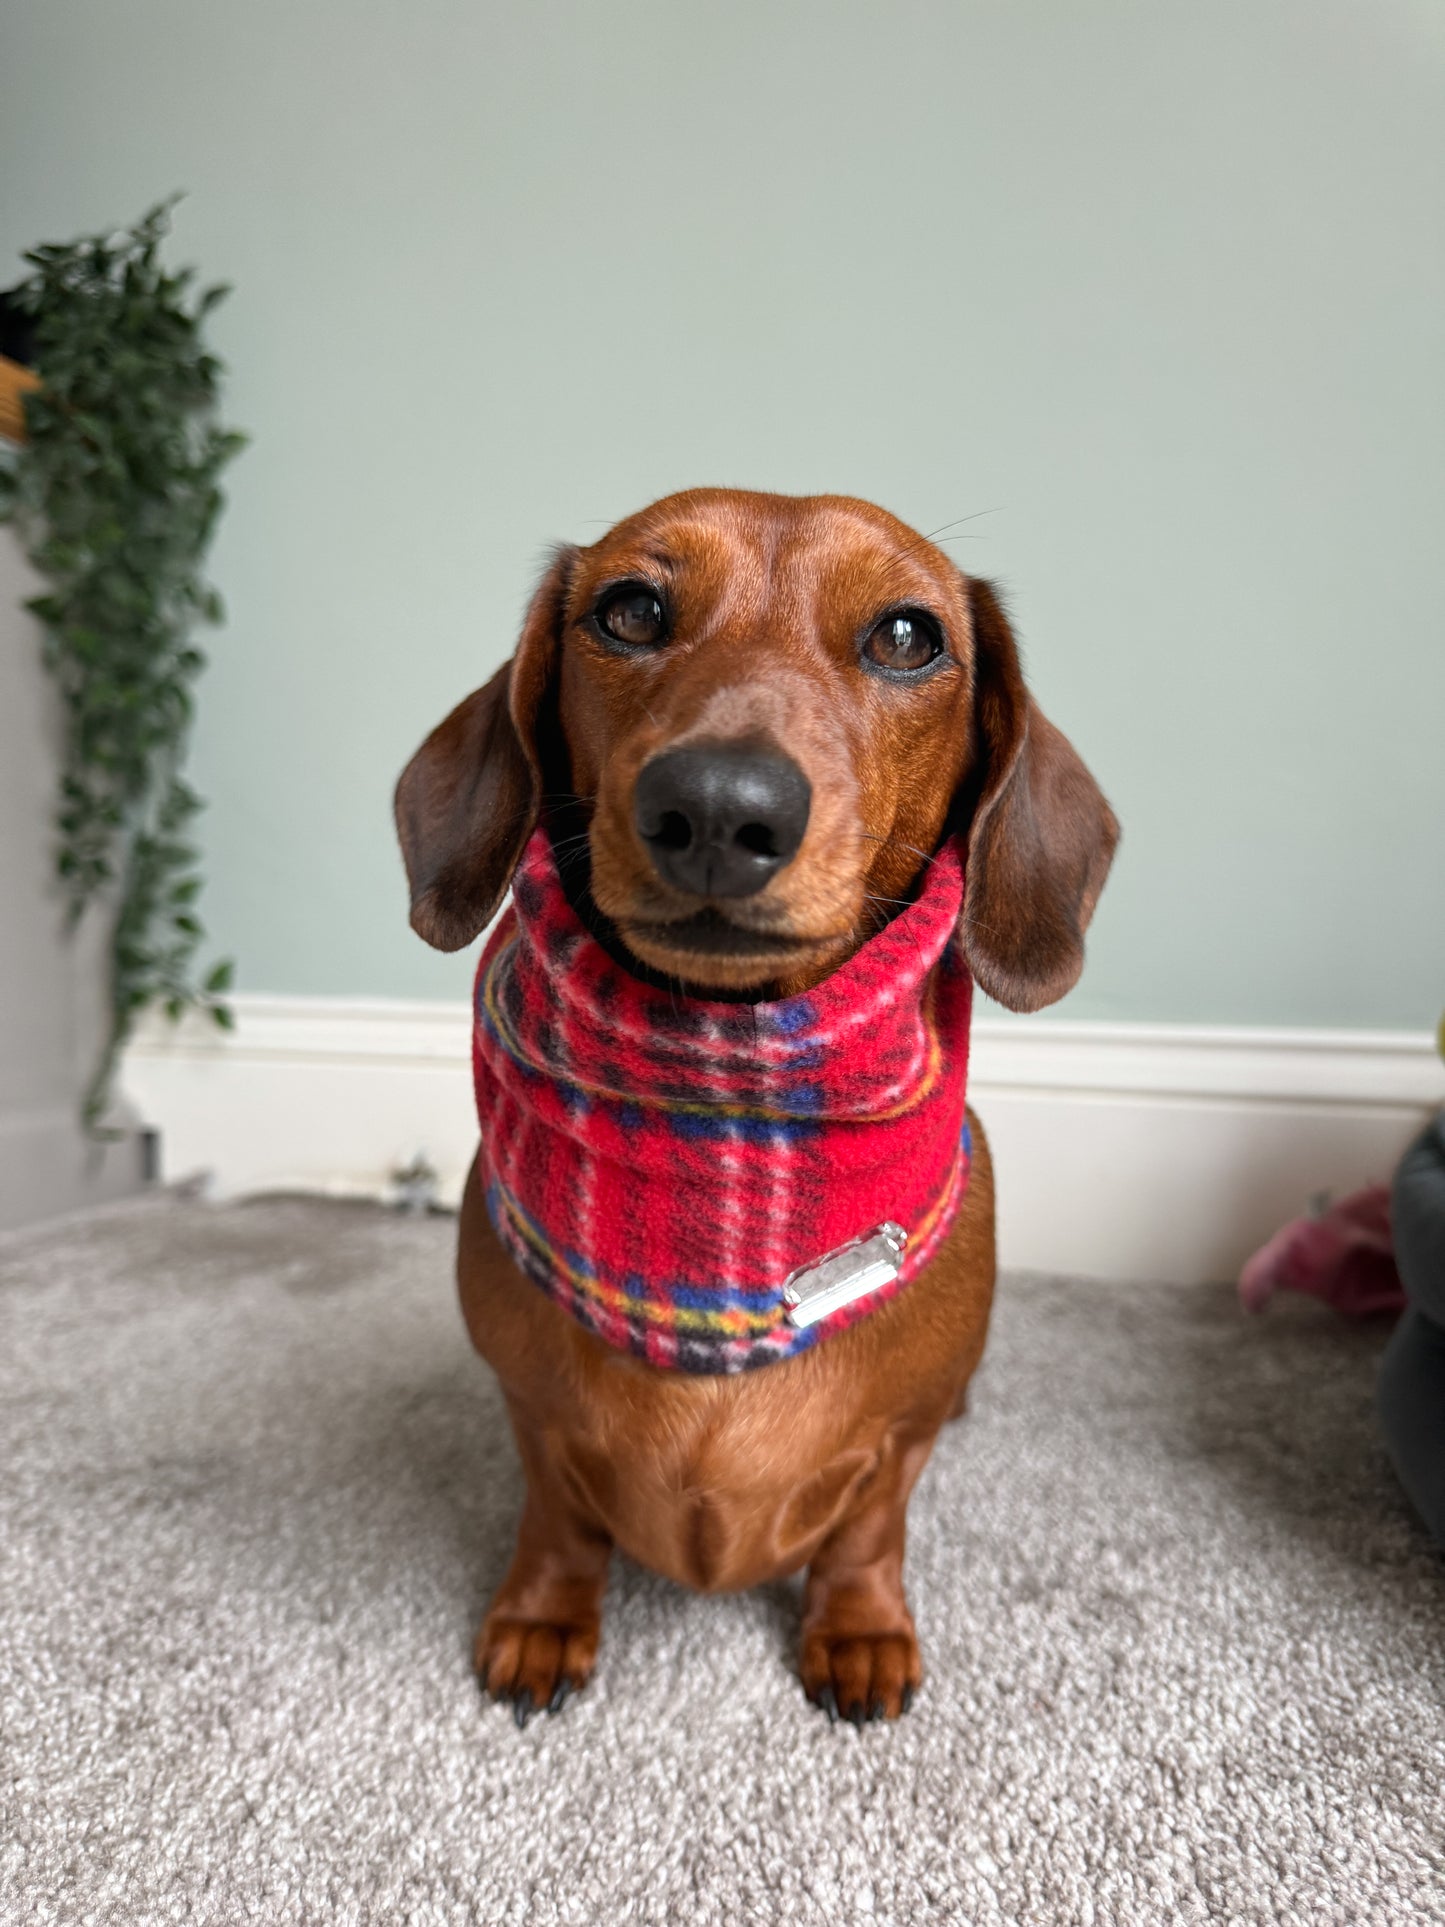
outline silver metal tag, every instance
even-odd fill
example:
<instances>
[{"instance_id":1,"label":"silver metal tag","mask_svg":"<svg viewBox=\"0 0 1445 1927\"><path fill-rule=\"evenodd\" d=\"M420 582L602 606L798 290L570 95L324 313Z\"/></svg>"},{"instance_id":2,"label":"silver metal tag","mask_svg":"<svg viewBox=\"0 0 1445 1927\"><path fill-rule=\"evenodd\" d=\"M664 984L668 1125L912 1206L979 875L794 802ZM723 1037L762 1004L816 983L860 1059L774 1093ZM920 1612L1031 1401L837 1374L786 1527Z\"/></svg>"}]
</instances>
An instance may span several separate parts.
<instances>
[{"instance_id":1,"label":"silver metal tag","mask_svg":"<svg viewBox=\"0 0 1445 1927\"><path fill-rule=\"evenodd\" d=\"M783 1287L786 1322L797 1329L803 1329L897 1278L908 1233L890 1220L824 1256L821 1260L791 1272Z\"/></svg>"}]
</instances>

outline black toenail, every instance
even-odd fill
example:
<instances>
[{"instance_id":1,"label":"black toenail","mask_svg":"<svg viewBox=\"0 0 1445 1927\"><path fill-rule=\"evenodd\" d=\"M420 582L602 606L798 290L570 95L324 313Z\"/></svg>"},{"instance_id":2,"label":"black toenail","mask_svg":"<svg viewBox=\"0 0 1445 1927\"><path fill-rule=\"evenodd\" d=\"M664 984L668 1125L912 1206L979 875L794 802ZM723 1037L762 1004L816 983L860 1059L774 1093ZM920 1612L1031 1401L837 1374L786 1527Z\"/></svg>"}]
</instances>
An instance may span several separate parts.
<instances>
[{"instance_id":1,"label":"black toenail","mask_svg":"<svg viewBox=\"0 0 1445 1927\"><path fill-rule=\"evenodd\" d=\"M536 1709L536 1704L530 1689L522 1688L516 1694L513 1701L513 1715L516 1726L524 1730L530 1717Z\"/></svg>"},{"instance_id":2,"label":"black toenail","mask_svg":"<svg viewBox=\"0 0 1445 1927\"><path fill-rule=\"evenodd\" d=\"M836 1695L832 1685L825 1685L816 1696L815 1703L826 1713L830 1725L836 1725L839 1716Z\"/></svg>"}]
</instances>

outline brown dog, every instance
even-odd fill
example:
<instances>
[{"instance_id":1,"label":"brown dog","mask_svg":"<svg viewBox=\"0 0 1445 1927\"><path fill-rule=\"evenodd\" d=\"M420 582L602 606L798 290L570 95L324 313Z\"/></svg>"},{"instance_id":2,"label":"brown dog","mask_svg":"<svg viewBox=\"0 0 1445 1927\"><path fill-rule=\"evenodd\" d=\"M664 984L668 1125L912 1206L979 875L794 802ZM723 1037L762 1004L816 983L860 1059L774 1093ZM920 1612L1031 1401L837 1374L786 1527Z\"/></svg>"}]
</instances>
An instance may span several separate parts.
<instances>
[{"instance_id":1,"label":"brown dog","mask_svg":"<svg viewBox=\"0 0 1445 1927\"><path fill-rule=\"evenodd\" d=\"M1034 1010L1060 997L1080 975L1085 930L1117 844L1118 824L1078 755L1027 696L1012 636L995 594L886 512L856 500L704 490L673 496L624 521L590 548L560 550L533 599L514 658L434 730L400 779L396 810L418 934L447 951L471 943L496 910L539 814L559 845L575 831L577 909L614 953L708 997L773 998L807 990L836 968L913 889L927 856L952 832L967 838L967 883L958 941L978 984L1010 1009ZM697 1590L739 1589L808 1567L800 1651L803 1689L832 1716L896 1718L921 1680L920 1654L902 1583L906 1505L942 1423L959 1411L984 1344L995 1275L993 1170L974 1118L974 1161L966 1200L941 1250L905 1292L814 1350L734 1378L657 1371L596 1339L518 1273L492 1231L474 1164L461 1211L458 1271L465 1321L506 1394L527 1484L516 1554L477 1637L476 1666L488 1691L525 1716L584 1684L594 1665L612 1547ZM662 834L656 771L677 750L704 808L738 763L764 768L763 830L743 839Z\"/></svg>"}]
</instances>

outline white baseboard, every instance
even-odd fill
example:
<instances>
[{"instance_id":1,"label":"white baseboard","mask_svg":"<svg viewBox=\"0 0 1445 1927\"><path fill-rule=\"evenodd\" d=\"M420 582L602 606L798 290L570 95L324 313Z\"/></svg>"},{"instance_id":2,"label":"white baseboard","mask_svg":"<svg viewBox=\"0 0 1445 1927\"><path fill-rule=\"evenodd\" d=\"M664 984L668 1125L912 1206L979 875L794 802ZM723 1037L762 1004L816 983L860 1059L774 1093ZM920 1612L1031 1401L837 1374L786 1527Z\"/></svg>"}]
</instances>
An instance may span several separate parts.
<instances>
[{"instance_id":1,"label":"white baseboard","mask_svg":"<svg viewBox=\"0 0 1445 1927\"><path fill-rule=\"evenodd\" d=\"M1277 1030L1039 1021L1023 1024L981 1020L975 1026L970 1094L990 1135L998 1171L1001 1259L1007 1265L1093 1276L1177 1282L1232 1277L1249 1251L1321 1190L1338 1194L1389 1174L1407 1140L1445 1098L1445 1072L1428 1033ZM385 1195L392 1172L423 1153L440 1175L443 1200L456 1200L476 1141L469 1058L469 1011L465 1004L249 995L235 998L236 1030L227 1034L196 1021L145 1026L124 1060L123 1086L147 1122L161 1131L162 1174L169 1180L206 1172L218 1196L297 1188L340 1195Z\"/></svg>"}]
</instances>

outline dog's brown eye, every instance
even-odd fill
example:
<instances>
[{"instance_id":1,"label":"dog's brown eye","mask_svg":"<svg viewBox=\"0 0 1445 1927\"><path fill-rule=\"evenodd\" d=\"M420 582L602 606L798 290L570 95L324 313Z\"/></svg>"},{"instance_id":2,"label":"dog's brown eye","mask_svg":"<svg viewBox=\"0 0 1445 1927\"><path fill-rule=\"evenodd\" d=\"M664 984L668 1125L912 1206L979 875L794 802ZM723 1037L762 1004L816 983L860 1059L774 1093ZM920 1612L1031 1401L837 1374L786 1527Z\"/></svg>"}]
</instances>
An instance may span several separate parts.
<instances>
[{"instance_id":1,"label":"dog's brown eye","mask_svg":"<svg viewBox=\"0 0 1445 1927\"><path fill-rule=\"evenodd\" d=\"M904 612L887 616L877 623L865 640L863 652L868 661L880 668L904 673L924 668L942 654L943 644L937 628L930 619L919 613Z\"/></svg>"},{"instance_id":2,"label":"dog's brown eye","mask_svg":"<svg viewBox=\"0 0 1445 1927\"><path fill-rule=\"evenodd\" d=\"M596 620L607 635L629 647L646 648L660 643L666 635L666 614L661 600L654 591L644 585L630 584L612 591L597 609Z\"/></svg>"}]
</instances>

